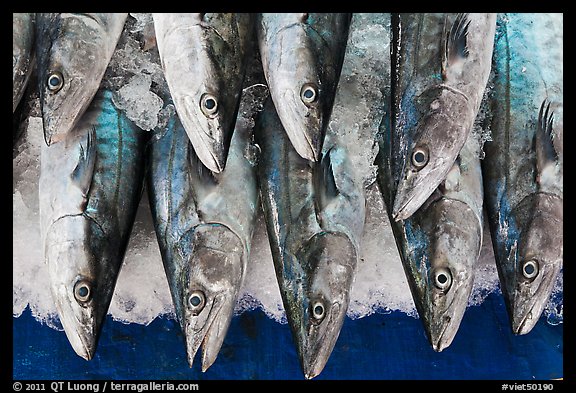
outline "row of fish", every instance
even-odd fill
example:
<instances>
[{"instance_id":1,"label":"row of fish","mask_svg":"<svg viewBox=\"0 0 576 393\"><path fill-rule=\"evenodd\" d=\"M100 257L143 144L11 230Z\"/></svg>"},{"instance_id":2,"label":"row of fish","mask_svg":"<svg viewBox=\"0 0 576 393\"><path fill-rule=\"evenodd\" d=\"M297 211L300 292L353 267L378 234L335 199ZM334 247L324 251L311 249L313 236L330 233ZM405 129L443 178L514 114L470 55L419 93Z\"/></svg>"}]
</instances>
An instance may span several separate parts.
<instances>
[{"instance_id":1,"label":"row of fish","mask_svg":"<svg viewBox=\"0 0 576 393\"><path fill-rule=\"evenodd\" d=\"M109 81L123 77L120 70L109 67L117 43L128 36L128 14L14 14L13 107L15 112L35 63L45 139L41 154L40 203L41 231L53 295L64 330L75 351L87 360L93 357L128 241L140 197L146 184L155 230L178 320L184 333L189 364L202 346L202 370L214 363L224 339L245 273L257 211L262 206L280 291L305 378L317 376L328 361L345 317L362 242L365 213L365 188L377 178L416 307L434 351L441 351L451 344L465 312L474 279L472 272L483 240L483 221L488 221L503 293L514 333L527 334L536 324L562 265L563 223L562 92L562 15L542 14L153 14L154 31L142 38L144 46L162 67L166 79L151 88L162 100L168 117L149 133L139 128L115 104ZM257 54L258 71L249 69L252 55ZM476 120L481 107L485 108L485 119ZM485 145L482 135L491 134Z\"/></svg>"}]
</instances>

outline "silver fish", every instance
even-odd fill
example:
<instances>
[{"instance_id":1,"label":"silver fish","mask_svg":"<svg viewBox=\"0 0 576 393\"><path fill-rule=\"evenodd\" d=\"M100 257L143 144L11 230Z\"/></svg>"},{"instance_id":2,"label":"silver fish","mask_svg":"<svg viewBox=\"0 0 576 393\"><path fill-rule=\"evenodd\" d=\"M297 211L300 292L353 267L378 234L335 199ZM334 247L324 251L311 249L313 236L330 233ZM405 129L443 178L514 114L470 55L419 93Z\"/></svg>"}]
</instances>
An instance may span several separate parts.
<instances>
[{"instance_id":1,"label":"silver fish","mask_svg":"<svg viewBox=\"0 0 576 393\"><path fill-rule=\"evenodd\" d=\"M255 224L258 196L255 171L257 148L251 141L251 128L245 118L239 117L233 134L225 170L217 175L204 166L197 155L178 116L174 113L165 128L155 130L148 152L148 188L150 204L157 237L177 317L185 337L188 362L191 368L197 351L202 346L202 371L206 371L215 361L226 335L232 316L238 293L245 277L250 248L250 242ZM171 102L166 92L165 102Z\"/></svg>"},{"instance_id":2,"label":"silver fish","mask_svg":"<svg viewBox=\"0 0 576 393\"><path fill-rule=\"evenodd\" d=\"M501 286L510 318L512 331L516 334L526 334L535 326L547 302L563 263L563 30L563 14L518 13L514 14L499 14L493 61L495 74L493 82L491 131L493 140L485 145L486 156L482 163L487 211Z\"/></svg>"},{"instance_id":3,"label":"silver fish","mask_svg":"<svg viewBox=\"0 0 576 393\"><path fill-rule=\"evenodd\" d=\"M264 13L258 15L256 27L264 74L270 88L270 93L279 116L292 144L300 156L311 161L317 161L320 156L327 125L342 64L351 15L343 13L328 13L324 14L308 13Z\"/></svg>"},{"instance_id":4,"label":"silver fish","mask_svg":"<svg viewBox=\"0 0 576 393\"><path fill-rule=\"evenodd\" d=\"M213 172L221 173L224 169L237 115L245 72L247 47L253 35L253 19L251 14L239 13L153 13L157 45L165 75L179 117L198 156L204 165Z\"/></svg>"},{"instance_id":5,"label":"silver fish","mask_svg":"<svg viewBox=\"0 0 576 393\"><path fill-rule=\"evenodd\" d=\"M51 290L62 325L70 343L77 354L87 360L93 358L128 242L142 190L144 173L144 150L147 136L112 105L112 92L102 89L97 94L73 131L59 143L48 146L42 143L41 152L41 170L39 182L41 234L44 257L48 267Z\"/></svg>"},{"instance_id":6,"label":"silver fish","mask_svg":"<svg viewBox=\"0 0 576 393\"><path fill-rule=\"evenodd\" d=\"M35 13L13 13L13 112L15 112L24 92L32 70L34 65L34 34L35 30L34 25Z\"/></svg>"},{"instance_id":7,"label":"silver fish","mask_svg":"<svg viewBox=\"0 0 576 393\"><path fill-rule=\"evenodd\" d=\"M314 166L307 160L299 156L287 137L270 98L266 103L255 130L256 140L263 147L259 167L259 182L265 220L278 282L285 309L305 377L309 379L318 375L324 367L334 347L347 311L350 289L353 282L358 257L359 243L364 222L365 202L363 184L350 168L351 162L347 155L346 146L334 146L324 154L320 162Z\"/></svg>"},{"instance_id":8,"label":"silver fish","mask_svg":"<svg viewBox=\"0 0 576 393\"><path fill-rule=\"evenodd\" d=\"M409 218L428 198L446 177L467 138L478 111L490 72L496 14L426 14L399 14L394 17L398 36L394 43L396 56L393 60L393 104L396 109L394 126L403 131L397 133L399 139L394 143L392 159L400 160L403 164L392 208L394 221Z\"/></svg>"},{"instance_id":9,"label":"silver fish","mask_svg":"<svg viewBox=\"0 0 576 393\"><path fill-rule=\"evenodd\" d=\"M403 265L417 310L422 321L428 338L434 350L439 352L448 347L457 333L460 323L465 312L473 285L473 269L480 253L483 231L483 218L482 209L483 193L479 154L479 145L475 135L471 133L446 178L424 204L408 219L394 222L391 213L389 215ZM378 183L389 213L394 189L392 185L394 181L390 174L393 170L389 160L390 134L385 133L378 162L380 169L378 176Z\"/></svg>"},{"instance_id":10,"label":"silver fish","mask_svg":"<svg viewBox=\"0 0 576 393\"><path fill-rule=\"evenodd\" d=\"M96 93L112 56L128 14L123 13L40 13L36 17L36 45L38 77L38 84L44 128L44 136L47 145L60 141L74 128Z\"/></svg>"}]
</instances>

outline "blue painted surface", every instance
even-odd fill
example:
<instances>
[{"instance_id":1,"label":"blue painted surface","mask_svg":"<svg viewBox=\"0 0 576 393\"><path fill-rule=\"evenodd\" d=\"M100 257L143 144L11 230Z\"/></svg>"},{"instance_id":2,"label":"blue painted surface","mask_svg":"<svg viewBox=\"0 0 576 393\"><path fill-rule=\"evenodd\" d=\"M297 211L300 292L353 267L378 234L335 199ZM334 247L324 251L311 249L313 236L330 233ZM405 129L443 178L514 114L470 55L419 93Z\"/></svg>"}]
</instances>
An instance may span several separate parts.
<instances>
[{"instance_id":1,"label":"blue painted surface","mask_svg":"<svg viewBox=\"0 0 576 393\"><path fill-rule=\"evenodd\" d=\"M35 321L28 308L20 318L13 318L13 379L157 379L161 380L182 379L204 380L213 379L303 379L288 325L274 322L258 310L244 313L233 318L228 334L216 362L205 374L200 371L200 360L198 356L192 370L187 365L183 337L175 320L158 318L148 326L115 322L109 316L104 326L98 349L94 359L88 362L77 356L68 343L64 332L54 330ZM450 347L440 353L435 353L427 342L420 320L395 312L388 314L377 314L357 320L346 319L334 351L323 372L315 379L488 379L550 379L563 377L563 325L552 326L542 318L530 334L516 337L511 333L501 294L492 293L481 306L468 307L459 331Z\"/></svg>"}]
</instances>

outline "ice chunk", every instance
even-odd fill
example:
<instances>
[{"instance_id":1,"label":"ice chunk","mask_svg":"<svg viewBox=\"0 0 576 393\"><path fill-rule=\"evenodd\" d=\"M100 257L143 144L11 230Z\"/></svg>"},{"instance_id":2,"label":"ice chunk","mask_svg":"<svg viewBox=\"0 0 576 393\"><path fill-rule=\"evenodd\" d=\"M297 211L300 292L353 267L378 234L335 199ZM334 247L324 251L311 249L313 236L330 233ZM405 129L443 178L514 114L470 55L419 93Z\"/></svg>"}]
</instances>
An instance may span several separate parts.
<instances>
[{"instance_id":1,"label":"ice chunk","mask_svg":"<svg viewBox=\"0 0 576 393\"><path fill-rule=\"evenodd\" d=\"M124 111L127 117L143 130L150 131L158 125L158 116L163 107L164 102L161 98L150 90L152 79L150 75L144 74L136 75L130 79L129 83L118 90L113 96L113 103L119 109Z\"/></svg>"},{"instance_id":2,"label":"ice chunk","mask_svg":"<svg viewBox=\"0 0 576 393\"><path fill-rule=\"evenodd\" d=\"M406 277L403 268L382 197L376 183L367 189L366 198L366 217L360 255L355 280L351 290L350 301L347 315L352 318L360 318L378 312L389 312L393 310L397 310L412 316L417 315Z\"/></svg>"},{"instance_id":3,"label":"ice chunk","mask_svg":"<svg viewBox=\"0 0 576 393\"><path fill-rule=\"evenodd\" d=\"M352 122L350 127L340 128L343 136L353 143L357 168L363 168L367 199L365 224L355 282L352 286L348 317L360 318L376 312L387 313L396 310L413 316L417 315L382 199L377 185L373 183L375 170L372 163L376 150L370 139L378 124L378 115L371 117L360 116ZM38 188L40 147L43 142L42 121L37 110L29 113L27 128L13 148L13 316L17 317L29 306L35 319L61 330L49 288L45 283L47 268L42 259L38 211ZM114 102L137 124L144 129L162 127L174 112L174 105L165 105L156 93L166 87L156 48L145 42L152 24L151 14L132 13L112 59L103 84L114 92ZM159 316L174 317L172 302L151 219L145 193L138 211L131 238L109 311L113 318L121 322L147 324ZM274 269L265 225L260 210L252 241L247 273L235 310L236 314L259 307L271 318L282 323L287 323ZM359 70L348 69L345 84L356 78L362 90L377 98L380 93L373 88L375 79L383 77L370 73L385 59L372 53L374 42L366 37L378 37L382 46L378 53L388 53L388 31L366 23L352 38L359 61L349 65ZM474 270L475 282L469 303L472 307L481 304L488 294L499 290L499 282L488 230L485 226L482 251ZM257 50L251 54L243 97L239 112L252 127L254 114L261 109L261 103L268 93L262 73L258 55ZM550 324L563 323L563 281L561 273L544 313ZM331 120L333 126L342 120L344 115L336 115ZM31 99L32 107L38 108L38 99ZM479 114L478 123L482 121L487 112ZM357 106L361 107L369 101L362 100ZM361 94L349 97L365 97Z\"/></svg>"}]
</instances>

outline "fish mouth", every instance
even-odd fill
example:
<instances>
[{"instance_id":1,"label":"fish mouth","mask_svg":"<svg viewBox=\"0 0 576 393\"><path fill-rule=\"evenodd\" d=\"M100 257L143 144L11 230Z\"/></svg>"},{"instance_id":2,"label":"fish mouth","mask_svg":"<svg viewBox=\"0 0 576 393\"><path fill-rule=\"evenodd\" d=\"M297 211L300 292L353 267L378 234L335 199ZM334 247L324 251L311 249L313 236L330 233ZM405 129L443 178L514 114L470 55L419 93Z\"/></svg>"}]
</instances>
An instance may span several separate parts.
<instances>
[{"instance_id":1,"label":"fish mouth","mask_svg":"<svg viewBox=\"0 0 576 393\"><path fill-rule=\"evenodd\" d=\"M414 209L411 205L414 198L415 193L409 193L407 194L402 191L404 189L400 189L397 193L394 202L392 213L392 218L397 222L408 218L418 209Z\"/></svg>"},{"instance_id":2,"label":"fish mouth","mask_svg":"<svg viewBox=\"0 0 576 393\"><path fill-rule=\"evenodd\" d=\"M452 318L447 315L442 318L443 322L442 327L438 334L435 334L433 329L430 329L430 340L432 347L436 352L440 352L447 348L452 342L454 338L457 331L452 324Z\"/></svg>"},{"instance_id":3,"label":"fish mouth","mask_svg":"<svg viewBox=\"0 0 576 393\"><path fill-rule=\"evenodd\" d=\"M536 324L538 322L538 318L533 318L533 310L534 306L532 306L528 312L521 316L514 316L512 323L512 330L515 335L524 335L530 332Z\"/></svg>"},{"instance_id":4,"label":"fish mouth","mask_svg":"<svg viewBox=\"0 0 576 393\"><path fill-rule=\"evenodd\" d=\"M339 336L346 314L356 262L357 255L355 246L345 234L337 232L321 232L313 236L297 253L299 260L303 262L308 273L303 286L295 291L302 293L303 297L294 299L293 303L300 304L297 311L292 308L292 313L287 313L291 323L297 322L293 328L293 333L303 372L306 379L314 378L321 373L329 359ZM294 311L299 314L295 319Z\"/></svg>"},{"instance_id":5,"label":"fish mouth","mask_svg":"<svg viewBox=\"0 0 576 393\"><path fill-rule=\"evenodd\" d=\"M244 250L242 243L237 235L225 226L219 224L215 226L208 224L197 227L194 231L194 250L181 279L185 280L181 285L179 300L176 304L178 316L185 338L188 364L192 367L193 360L199 348L202 347L202 371L206 371L214 362L224 341L232 318L239 288L243 282L244 266L243 255L238 254Z\"/></svg>"},{"instance_id":6,"label":"fish mouth","mask_svg":"<svg viewBox=\"0 0 576 393\"><path fill-rule=\"evenodd\" d=\"M232 318L231 313L225 311L224 300L219 296L214 299L208 314L205 319L189 314L186 317L184 333L186 338L186 343L187 359L190 367L192 367L194 358L198 350L202 347L202 371L205 372L215 361L225 338L227 330Z\"/></svg>"},{"instance_id":7,"label":"fish mouth","mask_svg":"<svg viewBox=\"0 0 576 393\"><path fill-rule=\"evenodd\" d=\"M275 105L278 115L292 145L298 154L304 159L315 162L319 159L321 151L322 139L322 116L319 107L307 107L302 103L298 94L292 89L286 89L281 96L281 100L279 105Z\"/></svg>"},{"instance_id":8,"label":"fish mouth","mask_svg":"<svg viewBox=\"0 0 576 393\"><path fill-rule=\"evenodd\" d=\"M319 375L324 368L328 360L337 340L344 319L342 313L343 309L339 303L332 303L327 320L323 321L322 326L317 326L309 322L308 332L301 341L300 346L302 368L306 379L311 379Z\"/></svg>"},{"instance_id":9,"label":"fish mouth","mask_svg":"<svg viewBox=\"0 0 576 393\"><path fill-rule=\"evenodd\" d=\"M521 298L523 297L517 294L517 299L514 303L511 321L511 326L512 330L515 335L524 335L530 332L537 323L548 299L549 293L545 297L537 293L529 300L532 304L528 307L523 305L527 302Z\"/></svg>"},{"instance_id":10,"label":"fish mouth","mask_svg":"<svg viewBox=\"0 0 576 393\"><path fill-rule=\"evenodd\" d=\"M96 351L98 340L98 333L100 329L100 324L96 322L93 314L87 314L87 321L82 322L73 310L69 308L65 309L61 302L56 302L57 310L62 326L70 344L77 355L88 361L92 359ZM69 302L75 302L75 299L70 299Z\"/></svg>"},{"instance_id":11,"label":"fish mouth","mask_svg":"<svg viewBox=\"0 0 576 393\"><path fill-rule=\"evenodd\" d=\"M65 332L69 342L77 355L81 357L87 361L92 360L95 354L97 345L97 341L95 335L88 333L80 332L77 330L73 331L69 328L64 327Z\"/></svg>"},{"instance_id":12,"label":"fish mouth","mask_svg":"<svg viewBox=\"0 0 576 393\"><path fill-rule=\"evenodd\" d=\"M560 270L560 264L556 263L550 264L540 263L540 274L535 278L533 282L527 281L523 278L517 278L517 286L514 292L514 297L511 303L511 311L510 316L512 332L516 335L524 335L530 332L538 322L547 303L551 295L555 283Z\"/></svg>"},{"instance_id":13,"label":"fish mouth","mask_svg":"<svg viewBox=\"0 0 576 393\"><path fill-rule=\"evenodd\" d=\"M442 164L427 171L424 177L414 182L413 179L418 174L412 171L400 181L398 189L395 196L392 212L392 218L396 221L405 220L410 217L421 207L434 191L442 182L445 175L441 174Z\"/></svg>"},{"instance_id":14,"label":"fish mouth","mask_svg":"<svg viewBox=\"0 0 576 393\"><path fill-rule=\"evenodd\" d=\"M212 118L206 118L200 110L196 110L193 97L189 96L184 96L175 101L176 109L180 116L180 120L197 155L201 162L210 170L215 173L221 173L225 168L228 151L226 144L225 132L219 115Z\"/></svg>"}]
</instances>

